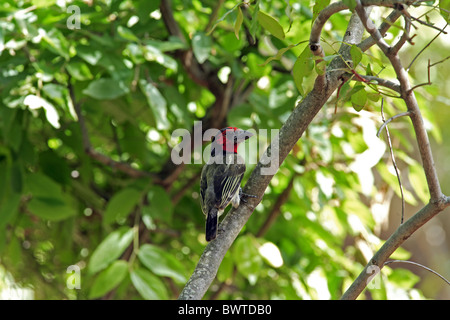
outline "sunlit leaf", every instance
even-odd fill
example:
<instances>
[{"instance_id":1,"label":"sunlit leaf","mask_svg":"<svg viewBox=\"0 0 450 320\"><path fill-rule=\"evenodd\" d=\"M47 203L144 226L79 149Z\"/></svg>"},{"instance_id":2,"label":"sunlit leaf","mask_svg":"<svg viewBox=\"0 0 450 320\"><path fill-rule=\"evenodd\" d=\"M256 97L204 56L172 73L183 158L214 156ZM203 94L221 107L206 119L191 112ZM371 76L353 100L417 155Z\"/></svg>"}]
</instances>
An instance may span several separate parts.
<instances>
[{"instance_id":1,"label":"sunlit leaf","mask_svg":"<svg viewBox=\"0 0 450 320\"><path fill-rule=\"evenodd\" d=\"M412 165L408 167L409 171L409 173L408 177L410 182L413 187L414 192L415 192L420 200L425 204L429 202L430 198L427 181L425 175L423 167L419 165Z\"/></svg>"},{"instance_id":2,"label":"sunlit leaf","mask_svg":"<svg viewBox=\"0 0 450 320\"><path fill-rule=\"evenodd\" d=\"M104 99L115 99L128 93L129 89L124 83L113 79L107 78L103 78L92 81L89 85L83 92L85 94L95 99L101 100Z\"/></svg>"},{"instance_id":3,"label":"sunlit leaf","mask_svg":"<svg viewBox=\"0 0 450 320\"><path fill-rule=\"evenodd\" d=\"M360 62L362 58L362 53L361 49L357 46L353 44L350 49L350 53L352 58L353 64L353 68L356 68Z\"/></svg>"},{"instance_id":4,"label":"sunlit leaf","mask_svg":"<svg viewBox=\"0 0 450 320\"><path fill-rule=\"evenodd\" d=\"M262 264L262 259L255 245L253 237L248 236L240 236L236 241L233 246L233 258L236 265L240 273L244 275L248 280L249 282L254 284L256 282L260 272Z\"/></svg>"},{"instance_id":5,"label":"sunlit leaf","mask_svg":"<svg viewBox=\"0 0 450 320\"><path fill-rule=\"evenodd\" d=\"M94 299L98 298L104 295L119 285L123 280L126 276L128 272L128 265L126 261L122 260L118 260L113 263L107 268L99 273L95 279L92 285L91 289L89 293L89 298Z\"/></svg>"},{"instance_id":6,"label":"sunlit leaf","mask_svg":"<svg viewBox=\"0 0 450 320\"><path fill-rule=\"evenodd\" d=\"M97 247L92 254L88 264L88 271L92 274L104 269L119 257L123 252L130 244L133 240L134 232L133 228L123 227L109 234Z\"/></svg>"},{"instance_id":7,"label":"sunlit leaf","mask_svg":"<svg viewBox=\"0 0 450 320\"><path fill-rule=\"evenodd\" d=\"M212 42L211 37L202 32L199 31L194 34L192 40L192 46L194 55L200 64L205 62L209 57L211 52L212 44Z\"/></svg>"},{"instance_id":8,"label":"sunlit leaf","mask_svg":"<svg viewBox=\"0 0 450 320\"><path fill-rule=\"evenodd\" d=\"M167 104L165 99L157 88L151 83L146 82L145 80L141 79L139 82L140 87L147 99L148 104L153 112L154 116L155 116L156 126L158 130L163 130L169 128L169 123L167 117Z\"/></svg>"},{"instance_id":9,"label":"sunlit leaf","mask_svg":"<svg viewBox=\"0 0 450 320\"><path fill-rule=\"evenodd\" d=\"M151 271L156 275L169 277L176 281L176 282L183 283L187 280L185 274L185 269L175 257L164 250L156 246L148 244L145 244L140 247L138 255L140 261Z\"/></svg>"},{"instance_id":10,"label":"sunlit leaf","mask_svg":"<svg viewBox=\"0 0 450 320\"><path fill-rule=\"evenodd\" d=\"M257 15L257 18L260 25L274 36L281 40L285 39L285 34L283 29L279 22L271 16L266 13L259 11Z\"/></svg>"},{"instance_id":11,"label":"sunlit leaf","mask_svg":"<svg viewBox=\"0 0 450 320\"><path fill-rule=\"evenodd\" d=\"M238 7L238 12L234 27L234 31L237 39L239 39L239 33L243 20L243 15L242 11L240 7Z\"/></svg>"},{"instance_id":12,"label":"sunlit leaf","mask_svg":"<svg viewBox=\"0 0 450 320\"><path fill-rule=\"evenodd\" d=\"M270 57L261 65L263 66L267 64L273 60L277 60L281 59L281 58L284 54L286 52L292 48L300 44L301 43L296 43L298 44L292 44L287 47L280 49L275 56L271 57Z\"/></svg>"},{"instance_id":13,"label":"sunlit leaf","mask_svg":"<svg viewBox=\"0 0 450 320\"><path fill-rule=\"evenodd\" d=\"M304 80L311 72L314 68L314 63L312 59L312 55L311 51L307 45L295 62L293 69L293 73L294 81L298 90L303 95L307 94L303 84Z\"/></svg>"},{"instance_id":14,"label":"sunlit leaf","mask_svg":"<svg viewBox=\"0 0 450 320\"><path fill-rule=\"evenodd\" d=\"M355 92L351 93L351 100L353 108L357 111L359 111L363 109L366 104L367 100L367 95L365 89L364 91L364 86L358 86Z\"/></svg>"},{"instance_id":15,"label":"sunlit leaf","mask_svg":"<svg viewBox=\"0 0 450 320\"><path fill-rule=\"evenodd\" d=\"M343 0L343 2L349 9L349 10L353 12L356 6L356 1L354 0Z\"/></svg>"},{"instance_id":16,"label":"sunlit leaf","mask_svg":"<svg viewBox=\"0 0 450 320\"><path fill-rule=\"evenodd\" d=\"M131 280L134 286L139 293L144 299L151 300L167 300L168 296L167 290L162 281L157 277L148 271L142 268L138 268L130 273Z\"/></svg>"},{"instance_id":17,"label":"sunlit leaf","mask_svg":"<svg viewBox=\"0 0 450 320\"><path fill-rule=\"evenodd\" d=\"M125 188L114 195L109 201L105 211L103 215L103 224L110 224L118 220L123 220L131 213L133 209L138 203L141 197L141 192L133 188Z\"/></svg>"}]
</instances>

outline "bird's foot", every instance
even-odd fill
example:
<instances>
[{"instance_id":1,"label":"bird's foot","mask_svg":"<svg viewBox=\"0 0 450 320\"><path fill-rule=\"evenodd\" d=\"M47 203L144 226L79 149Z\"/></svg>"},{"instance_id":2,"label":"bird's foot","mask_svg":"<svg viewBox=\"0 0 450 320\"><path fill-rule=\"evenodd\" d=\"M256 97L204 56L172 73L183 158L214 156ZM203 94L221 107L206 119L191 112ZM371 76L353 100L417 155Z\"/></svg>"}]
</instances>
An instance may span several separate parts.
<instances>
[{"instance_id":1,"label":"bird's foot","mask_svg":"<svg viewBox=\"0 0 450 320\"><path fill-rule=\"evenodd\" d=\"M247 200L243 199L246 198L257 198L257 196L244 193L242 190L242 188L240 188L239 191L239 196L241 201L245 203L247 203Z\"/></svg>"}]
</instances>

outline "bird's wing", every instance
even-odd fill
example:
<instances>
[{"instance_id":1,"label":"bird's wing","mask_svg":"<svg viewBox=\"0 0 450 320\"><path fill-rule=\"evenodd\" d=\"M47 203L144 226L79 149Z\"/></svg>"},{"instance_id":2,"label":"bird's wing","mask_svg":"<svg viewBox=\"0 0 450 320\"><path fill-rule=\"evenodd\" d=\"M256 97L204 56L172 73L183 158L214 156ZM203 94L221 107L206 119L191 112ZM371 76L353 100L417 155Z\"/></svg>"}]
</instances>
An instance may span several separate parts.
<instances>
[{"instance_id":1,"label":"bird's wing","mask_svg":"<svg viewBox=\"0 0 450 320\"><path fill-rule=\"evenodd\" d=\"M205 165L202 170L200 184L200 199L202 211L203 211L206 216L208 212L205 212L204 206L205 202L205 194L207 187L207 175L206 177L207 170L207 166Z\"/></svg>"},{"instance_id":2,"label":"bird's wing","mask_svg":"<svg viewBox=\"0 0 450 320\"><path fill-rule=\"evenodd\" d=\"M216 172L214 182L214 190L218 207L224 209L230 202L233 197L239 190L240 184L242 180L245 170L245 164L232 164L234 165L223 166L224 170L221 172Z\"/></svg>"}]
</instances>

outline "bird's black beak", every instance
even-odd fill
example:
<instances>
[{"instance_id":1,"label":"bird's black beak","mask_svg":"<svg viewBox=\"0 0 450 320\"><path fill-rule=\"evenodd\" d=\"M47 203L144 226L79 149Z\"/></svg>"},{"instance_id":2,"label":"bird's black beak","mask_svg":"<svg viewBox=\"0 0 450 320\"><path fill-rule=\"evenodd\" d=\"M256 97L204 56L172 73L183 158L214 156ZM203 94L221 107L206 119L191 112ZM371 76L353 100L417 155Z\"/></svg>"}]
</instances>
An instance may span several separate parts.
<instances>
[{"instance_id":1,"label":"bird's black beak","mask_svg":"<svg viewBox=\"0 0 450 320\"><path fill-rule=\"evenodd\" d=\"M248 131L242 130L238 130L236 131L235 132L235 139L236 143L239 143L244 141L248 139L254 135L254 134Z\"/></svg>"}]
</instances>

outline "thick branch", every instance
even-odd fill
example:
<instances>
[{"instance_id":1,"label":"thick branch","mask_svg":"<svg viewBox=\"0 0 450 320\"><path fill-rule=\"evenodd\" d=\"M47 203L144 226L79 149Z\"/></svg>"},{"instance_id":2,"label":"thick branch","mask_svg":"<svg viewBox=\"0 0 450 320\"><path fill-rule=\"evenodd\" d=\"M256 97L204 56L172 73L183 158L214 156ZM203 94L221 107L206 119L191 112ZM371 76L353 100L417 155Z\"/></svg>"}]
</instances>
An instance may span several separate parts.
<instances>
[{"instance_id":1,"label":"thick branch","mask_svg":"<svg viewBox=\"0 0 450 320\"><path fill-rule=\"evenodd\" d=\"M396 83L386 79L381 78L374 76L359 75L361 74L357 75L366 82L371 82L377 85L383 86L399 93L400 93L400 86ZM356 77L352 80L359 81Z\"/></svg>"}]
</instances>

